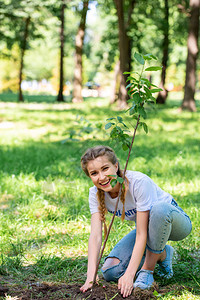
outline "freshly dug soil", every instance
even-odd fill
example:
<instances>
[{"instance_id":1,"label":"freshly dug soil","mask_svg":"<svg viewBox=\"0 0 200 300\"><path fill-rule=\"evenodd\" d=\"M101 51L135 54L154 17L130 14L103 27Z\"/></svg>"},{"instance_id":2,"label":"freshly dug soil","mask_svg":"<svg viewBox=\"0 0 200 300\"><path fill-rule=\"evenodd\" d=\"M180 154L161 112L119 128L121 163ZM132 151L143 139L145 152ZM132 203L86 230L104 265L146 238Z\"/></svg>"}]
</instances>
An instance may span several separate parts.
<instances>
[{"instance_id":1,"label":"freshly dug soil","mask_svg":"<svg viewBox=\"0 0 200 300\"><path fill-rule=\"evenodd\" d=\"M80 285L74 284L73 285L59 284L58 285L47 283L27 283L22 286L10 284L3 287L0 286L0 299L4 299L6 295L10 296L15 297L16 300L31 300L40 299L47 300L54 299L52 300L71 299L82 300L86 299L93 300L109 300L113 299L117 300L120 299L124 299L119 292L116 284L111 284L106 282L105 285L96 285L90 290L84 293L80 292ZM160 288L155 284L151 290L141 290L137 288L133 290L132 295L131 295L125 299L132 300L141 300L156 299L158 296L158 294L163 295L170 291L174 291L175 294L179 294L183 288L182 286L170 285L172 286L165 286L164 288Z\"/></svg>"}]
</instances>

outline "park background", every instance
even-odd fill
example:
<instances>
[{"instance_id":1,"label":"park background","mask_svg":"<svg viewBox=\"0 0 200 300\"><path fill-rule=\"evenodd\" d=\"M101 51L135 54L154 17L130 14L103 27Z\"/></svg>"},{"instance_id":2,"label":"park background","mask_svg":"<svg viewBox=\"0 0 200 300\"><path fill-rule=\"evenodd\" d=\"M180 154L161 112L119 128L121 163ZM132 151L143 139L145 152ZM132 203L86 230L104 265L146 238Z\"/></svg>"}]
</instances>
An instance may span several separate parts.
<instances>
[{"instance_id":1,"label":"park background","mask_svg":"<svg viewBox=\"0 0 200 300\"><path fill-rule=\"evenodd\" d=\"M198 50L199 46L199 0L151 1L122 0L92 1L68 1L60 0L28 1L0 0L0 199L0 287L0 299L17 299L23 295L25 299L45 298L45 293L49 295L47 299L64 299L68 297L61 284L69 284L76 285L84 283L87 269L87 245L90 229L90 214L88 204L88 192L91 182L83 173L80 166L80 157L88 147L100 144L110 145L116 152L123 167L126 161L127 154L118 143L110 139L109 132L105 130L106 118L121 116L132 129L132 119L126 111L129 97L127 92L125 71L139 71L140 67L134 57L135 52L143 54L151 53L159 59L152 63L162 67L162 71L147 73L147 78L164 90L156 95L156 110L149 109L146 121L149 131L148 135L139 127L128 168L143 172L148 175L162 188L173 195L183 209L190 215L193 225L193 231L183 242L171 243L175 248L174 277L166 283L155 277L159 285L170 287L162 295L163 299L200 299L200 266L199 259L200 235L199 213L200 185L199 175L200 163L199 157L200 143L199 123L200 117L200 74ZM105 250L105 256L116 242L135 225L115 219L114 225ZM50 289L50 293L39 290L43 282L59 287L54 293Z\"/></svg>"}]
</instances>

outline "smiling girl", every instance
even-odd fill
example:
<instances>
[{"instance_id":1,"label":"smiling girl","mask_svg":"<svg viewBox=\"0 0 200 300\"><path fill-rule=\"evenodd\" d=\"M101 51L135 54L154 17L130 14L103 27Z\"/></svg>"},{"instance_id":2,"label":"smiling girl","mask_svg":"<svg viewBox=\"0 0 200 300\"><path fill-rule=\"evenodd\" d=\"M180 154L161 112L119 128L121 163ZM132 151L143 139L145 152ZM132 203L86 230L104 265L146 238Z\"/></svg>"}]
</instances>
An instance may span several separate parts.
<instances>
[{"instance_id":1,"label":"smiling girl","mask_svg":"<svg viewBox=\"0 0 200 300\"><path fill-rule=\"evenodd\" d=\"M173 248L165 243L169 240L175 241L184 239L191 231L192 227L190 219L187 215L178 205L171 195L167 193L160 188L145 174L135 171L127 171L125 175L125 187L122 191L116 215L127 220L135 221L136 227L124 237L117 244L107 257L101 270L104 277L107 281L118 281L118 288L124 298L131 294L133 287L139 287L142 289L147 289L151 287L154 281L153 272L157 262L159 266L158 275L170 279L173 275L172 264ZM106 212L114 213L116 203L120 188L119 182L112 188L111 181L116 175L123 177L118 160L114 152L110 147L104 146L97 146L88 149L81 159L81 165L83 170L90 178L94 185L89 191L89 203L91 214L91 231L88 246L88 261L87 278L84 285L79 289L83 292L92 287L92 285L102 241L102 222L104 225L104 230L106 230L105 219Z\"/></svg>"}]
</instances>

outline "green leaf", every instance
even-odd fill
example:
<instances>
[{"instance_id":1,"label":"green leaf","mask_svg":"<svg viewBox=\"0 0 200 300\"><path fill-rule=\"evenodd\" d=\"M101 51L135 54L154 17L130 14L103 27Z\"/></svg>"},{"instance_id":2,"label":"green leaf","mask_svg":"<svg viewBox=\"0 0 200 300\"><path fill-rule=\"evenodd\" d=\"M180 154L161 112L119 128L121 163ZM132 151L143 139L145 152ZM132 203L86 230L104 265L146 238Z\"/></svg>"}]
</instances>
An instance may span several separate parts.
<instances>
[{"instance_id":1,"label":"green leaf","mask_svg":"<svg viewBox=\"0 0 200 300\"><path fill-rule=\"evenodd\" d=\"M122 145L122 149L125 151L127 151L129 148L127 144L123 143Z\"/></svg>"},{"instance_id":2,"label":"green leaf","mask_svg":"<svg viewBox=\"0 0 200 300\"><path fill-rule=\"evenodd\" d=\"M154 104L156 104L156 98L152 96L151 97L151 98L147 100L147 104L152 105L153 108L155 108Z\"/></svg>"},{"instance_id":3,"label":"green leaf","mask_svg":"<svg viewBox=\"0 0 200 300\"><path fill-rule=\"evenodd\" d=\"M157 60L157 57L151 54L151 57L155 60Z\"/></svg>"},{"instance_id":4,"label":"green leaf","mask_svg":"<svg viewBox=\"0 0 200 300\"><path fill-rule=\"evenodd\" d=\"M118 133L117 129L114 127L111 131L110 133L110 137L113 138L113 139L117 137Z\"/></svg>"},{"instance_id":5,"label":"green leaf","mask_svg":"<svg viewBox=\"0 0 200 300\"><path fill-rule=\"evenodd\" d=\"M151 84L149 80L145 78L142 77L141 79L141 83L146 84L149 88Z\"/></svg>"},{"instance_id":6,"label":"green leaf","mask_svg":"<svg viewBox=\"0 0 200 300\"><path fill-rule=\"evenodd\" d=\"M107 175L108 177L112 177L117 178L117 175Z\"/></svg>"},{"instance_id":7,"label":"green leaf","mask_svg":"<svg viewBox=\"0 0 200 300\"><path fill-rule=\"evenodd\" d=\"M121 177L117 176L117 179L116 180L120 183L122 184L124 181L125 180Z\"/></svg>"},{"instance_id":8,"label":"green leaf","mask_svg":"<svg viewBox=\"0 0 200 300\"><path fill-rule=\"evenodd\" d=\"M115 117L111 117L111 118L106 119L106 121L111 120L117 119Z\"/></svg>"},{"instance_id":9,"label":"green leaf","mask_svg":"<svg viewBox=\"0 0 200 300\"><path fill-rule=\"evenodd\" d=\"M126 81L131 81L131 80L138 83L138 80L135 78L131 76L128 76Z\"/></svg>"},{"instance_id":10,"label":"green leaf","mask_svg":"<svg viewBox=\"0 0 200 300\"><path fill-rule=\"evenodd\" d=\"M125 128L128 128L128 126L123 122L121 122Z\"/></svg>"},{"instance_id":11,"label":"green leaf","mask_svg":"<svg viewBox=\"0 0 200 300\"><path fill-rule=\"evenodd\" d=\"M144 86L144 89L148 98L151 97L151 93L149 89L148 88Z\"/></svg>"},{"instance_id":12,"label":"green leaf","mask_svg":"<svg viewBox=\"0 0 200 300\"><path fill-rule=\"evenodd\" d=\"M144 60L152 60L151 56L148 54L144 55L143 56Z\"/></svg>"},{"instance_id":13,"label":"green leaf","mask_svg":"<svg viewBox=\"0 0 200 300\"><path fill-rule=\"evenodd\" d=\"M141 124L143 125L143 128L146 134L148 133L148 127L146 123Z\"/></svg>"},{"instance_id":14,"label":"green leaf","mask_svg":"<svg viewBox=\"0 0 200 300\"><path fill-rule=\"evenodd\" d=\"M130 108L129 113L129 115L133 115L135 112L136 114L135 105L134 105Z\"/></svg>"},{"instance_id":15,"label":"green leaf","mask_svg":"<svg viewBox=\"0 0 200 300\"><path fill-rule=\"evenodd\" d=\"M122 74L130 74L128 75L132 74L136 74L141 75L137 72L125 72Z\"/></svg>"},{"instance_id":16,"label":"green leaf","mask_svg":"<svg viewBox=\"0 0 200 300\"><path fill-rule=\"evenodd\" d=\"M131 87L132 85L132 83L131 83L127 85L126 88L127 89Z\"/></svg>"},{"instance_id":17,"label":"green leaf","mask_svg":"<svg viewBox=\"0 0 200 300\"><path fill-rule=\"evenodd\" d=\"M131 97L134 92L134 90L129 90L128 93L129 96Z\"/></svg>"},{"instance_id":18,"label":"green leaf","mask_svg":"<svg viewBox=\"0 0 200 300\"><path fill-rule=\"evenodd\" d=\"M117 179L112 179L110 183L112 187L116 187L115 186L117 183L118 182Z\"/></svg>"},{"instance_id":19,"label":"green leaf","mask_svg":"<svg viewBox=\"0 0 200 300\"><path fill-rule=\"evenodd\" d=\"M121 123L123 121L122 117L117 116L117 120Z\"/></svg>"},{"instance_id":20,"label":"green leaf","mask_svg":"<svg viewBox=\"0 0 200 300\"><path fill-rule=\"evenodd\" d=\"M140 96L138 92L134 93L132 96L132 100L137 103L141 102L140 101Z\"/></svg>"},{"instance_id":21,"label":"green leaf","mask_svg":"<svg viewBox=\"0 0 200 300\"><path fill-rule=\"evenodd\" d=\"M112 124L113 125L115 124L110 122L106 124L105 127L106 130L110 128L111 128Z\"/></svg>"},{"instance_id":22,"label":"green leaf","mask_svg":"<svg viewBox=\"0 0 200 300\"><path fill-rule=\"evenodd\" d=\"M118 126L114 127L117 129L118 133L122 133L124 131Z\"/></svg>"},{"instance_id":23,"label":"green leaf","mask_svg":"<svg viewBox=\"0 0 200 300\"><path fill-rule=\"evenodd\" d=\"M147 115L143 107L139 106L138 109L139 114L145 119L147 116Z\"/></svg>"},{"instance_id":24,"label":"green leaf","mask_svg":"<svg viewBox=\"0 0 200 300\"><path fill-rule=\"evenodd\" d=\"M157 88L159 87L153 84L151 82L150 85L156 88Z\"/></svg>"},{"instance_id":25,"label":"green leaf","mask_svg":"<svg viewBox=\"0 0 200 300\"><path fill-rule=\"evenodd\" d=\"M142 65L146 64L145 63L145 61L141 54L140 54L136 52L135 51L134 57L137 61L138 62Z\"/></svg>"},{"instance_id":26,"label":"green leaf","mask_svg":"<svg viewBox=\"0 0 200 300\"><path fill-rule=\"evenodd\" d=\"M158 89L150 89L150 92L153 93L159 92L163 90L160 88L156 88Z\"/></svg>"},{"instance_id":27,"label":"green leaf","mask_svg":"<svg viewBox=\"0 0 200 300\"><path fill-rule=\"evenodd\" d=\"M162 67L158 66L151 66L153 67L149 67L144 70L146 71L155 71L162 70Z\"/></svg>"},{"instance_id":28,"label":"green leaf","mask_svg":"<svg viewBox=\"0 0 200 300\"><path fill-rule=\"evenodd\" d=\"M143 58L146 60L151 60L152 59L157 60L157 57L151 54L146 54L142 56L144 57Z\"/></svg>"}]
</instances>

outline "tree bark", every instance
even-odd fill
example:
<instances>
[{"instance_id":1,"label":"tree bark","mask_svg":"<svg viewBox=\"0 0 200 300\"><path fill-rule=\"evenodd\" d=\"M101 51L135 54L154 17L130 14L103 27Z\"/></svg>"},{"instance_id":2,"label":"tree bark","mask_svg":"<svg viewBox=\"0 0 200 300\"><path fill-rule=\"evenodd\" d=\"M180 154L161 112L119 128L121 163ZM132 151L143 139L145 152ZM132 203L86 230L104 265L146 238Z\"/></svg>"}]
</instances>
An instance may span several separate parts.
<instances>
[{"instance_id":1,"label":"tree bark","mask_svg":"<svg viewBox=\"0 0 200 300\"><path fill-rule=\"evenodd\" d=\"M115 103L117 100L118 95L117 91L117 87L119 84L119 79L120 81L119 77L120 73L119 75L120 67L120 61L117 61L117 62L114 69L114 77L113 84L111 88L111 92L110 103L111 104Z\"/></svg>"},{"instance_id":2,"label":"tree bark","mask_svg":"<svg viewBox=\"0 0 200 300\"><path fill-rule=\"evenodd\" d=\"M19 95L18 100L19 102L23 102L24 100L21 86L22 82L23 73L24 61L24 57L26 49L27 43L28 34L28 30L31 18L30 19L30 16L26 18L25 23L24 37L23 38L21 50L20 66L19 75Z\"/></svg>"},{"instance_id":3,"label":"tree bark","mask_svg":"<svg viewBox=\"0 0 200 300\"><path fill-rule=\"evenodd\" d=\"M163 45L162 49L163 49L162 67L161 77L160 88L164 89L160 92L159 93L157 97L157 103L164 104L166 101L168 94L168 92L166 88L165 89L166 72L169 54L169 11L168 0L165 0L165 15L163 31L164 33Z\"/></svg>"},{"instance_id":4,"label":"tree bark","mask_svg":"<svg viewBox=\"0 0 200 300\"><path fill-rule=\"evenodd\" d=\"M72 101L75 102L81 102L83 101L82 92L82 59L83 49L84 39L86 24L86 19L88 8L89 0L85 0L87 1L83 1L83 8L81 14L81 19L76 37L75 50L75 68L74 73L73 92L73 97Z\"/></svg>"},{"instance_id":5,"label":"tree bark","mask_svg":"<svg viewBox=\"0 0 200 300\"><path fill-rule=\"evenodd\" d=\"M191 12L189 24L189 30L187 46L188 48L188 52L186 66L186 75L184 93L184 98L182 104L181 109L186 109L190 111L196 111L196 106L194 97L195 93L196 79L196 64L198 53L198 40L199 26L200 4L200 0L190 0L190 6Z\"/></svg>"},{"instance_id":6,"label":"tree bark","mask_svg":"<svg viewBox=\"0 0 200 300\"><path fill-rule=\"evenodd\" d=\"M119 33L119 40L120 62L120 75L121 77L118 100L120 101L120 106L126 105L128 98L128 94L126 88L126 83L127 75L123 74L123 73L128 71L129 72L131 68L131 41L128 35L128 32L131 20L131 15L136 1L134 0L130 0L130 2L128 14L128 19L126 23L125 22L125 14L123 6L123 0L114 0L117 12L118 19Z\"/></svg>"},{"instance_id":7,"label":"tree bark","mask_svg":"<svg viewBox=\"0 0 200 300\"><path fill-rule=\"evenodd\" d=\"M64 70L63 66L64 62L64 23L65 13L64 15L65 9L65 2L66 1L62 0L61 13L60 19L61 23L60 32L60 75L59 86L59 90L57 98L57 101L62 102L64 102L63 90L64 84Z\"/></svg>"}]
</instances>

